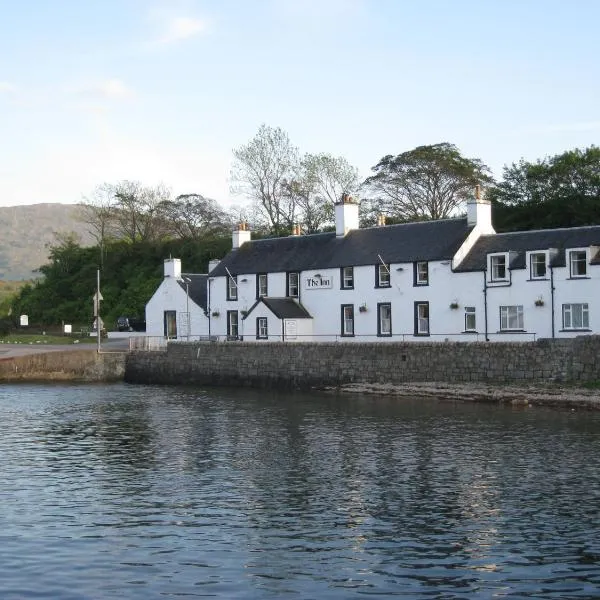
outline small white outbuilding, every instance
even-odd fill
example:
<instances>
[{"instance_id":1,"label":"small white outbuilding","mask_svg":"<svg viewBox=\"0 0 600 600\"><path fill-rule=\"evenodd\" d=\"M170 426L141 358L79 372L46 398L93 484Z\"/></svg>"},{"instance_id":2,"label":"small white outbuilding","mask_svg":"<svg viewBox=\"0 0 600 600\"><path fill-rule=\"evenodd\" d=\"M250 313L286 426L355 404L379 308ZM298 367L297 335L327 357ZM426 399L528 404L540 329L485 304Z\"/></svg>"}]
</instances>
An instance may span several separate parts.
<instances>
[{"instance_id":1,"label":"small white outbuilding","mask_svg":"<svg viewBox=\"0 0 600 600\"><path fill-rule=\"evenodd\" d=\"M209 320L207 316L207 274L187 274L181 272L181 260L176 258L169 258L164 261L164 278L160 285L146 305L146 335L165 337L169 339L196 339L209 335Z\"/></svg>"}]
</instances>

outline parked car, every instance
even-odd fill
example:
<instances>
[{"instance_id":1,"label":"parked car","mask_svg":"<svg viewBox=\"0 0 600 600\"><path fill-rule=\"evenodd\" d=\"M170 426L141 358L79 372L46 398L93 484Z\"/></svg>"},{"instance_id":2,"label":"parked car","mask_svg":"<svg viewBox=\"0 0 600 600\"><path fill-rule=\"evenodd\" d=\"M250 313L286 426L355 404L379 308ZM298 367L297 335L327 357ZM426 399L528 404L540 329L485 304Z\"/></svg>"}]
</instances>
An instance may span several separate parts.
<instances>
[{"instance_id":1,"label":"parked car","mask_svg":"<svg viewBox=\"0 0 600 600\"><path fill-rule=\"evenodd\" d=\"M146 324L145 319L133 317L124 316L120 316L117 320L117 330L120 332L128 331L131 332L146 332Z\"/></svg>"}]
</instances>

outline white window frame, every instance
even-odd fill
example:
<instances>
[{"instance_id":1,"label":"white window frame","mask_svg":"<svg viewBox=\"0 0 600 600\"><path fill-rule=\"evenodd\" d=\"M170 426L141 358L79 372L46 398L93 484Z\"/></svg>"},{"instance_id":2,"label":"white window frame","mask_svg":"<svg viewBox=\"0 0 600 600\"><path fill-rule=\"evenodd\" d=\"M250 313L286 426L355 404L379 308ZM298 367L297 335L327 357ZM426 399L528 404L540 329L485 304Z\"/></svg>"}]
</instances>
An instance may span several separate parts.
<instances>
[{"instance_id":1,"label":"white window frame","mask_svg":"<svg viewBox=\"0 0 600 600\"><path fill-rule=\"evenodd\" d=\"M506 253L496 254L489 255L489 266L490 280L491 282L504 281L508 281L508 257ZM503 274L501 277L498 272L498 271L501 266L503 269Z\"/></svg>"},{"instance_id":2,"label":"white window frame","mask_svg":"<svg viewBox=\"0 0 600 600\"><path fill-rule=\"evenodd\" d=\"M530 274L530 279L546 279L548 267L547 252L532 252L529 254ZM536 267L540 267L538 266L543 265L543 274L538 274L536 271ZM538 259L542 258L543 262Z\"/></svg>"},{"instance_id":3,"label":"white window frame","mask_svg":"<svg viewBox=\"0 0 600 600\"><path fill-rule=\"evenodd\" d=\"M299 297L299 287L300 277L298 272L288 272L287 277L287 297ZM292 291L295 290L295 293Z\"/></svg>"},{"instance_id":4,"label":"white window frame","mask_svg":"<svg viewBox=\"0 0 600 600\"><path fill-rule=\"evenodd\" d=\"M341 335L345 337L350 337L354 336L354 305L350 304L346 304L341 306L342 316L342 326Z\"/></svg>"},{"instance_id":5,"label":"white window frame","mask_svg":"<svg viewBox=\"0 0 600 600\"><path fill-rule=\"evenodd\" d=\"M342 276L341 289L354 289L354 267L350 266L342 267L341 272Z\"/></svg>"},{"instance_id":6,"label":"white window frame","mask_svg":"<svg viewBox=\"0 0 600 600\"><path fill-rule=\"evenodd\" d=\"M227 311L227 320L228 318L227 327L227 332L228 337L238 339L239 337L239 316L238 311L233 310L231 311Z\"/></svg>"},{"instance_id":7,"label":"white window frame","mask_svg":"<svg viewBox=\"0 0 600 600\"><path fill-rule=\"evenodd\" d=\"M570 278L588 278L588 254L586 248L580 248L578 249L573 249L568 251L569 272ZM583 266L583 272L575 273L577 265ZM581 255L583 255L583 262L581 259ZM579 258L576 257L579 255Z\"/></svg>"},{"instance_id":8,"label":"white window frame","mask_svg":"<svg viewBox=\"0 0 600 600\"><path fill-rule=\"evenodd\" d=\"M415 285L429 285L429 276L428 261L419 261L416 263L415 280Z\"/></svg>"},{"instance_id":9,"label":"white window frame","mask_svg":"<svg viewBox=\"0 0 600 600\"><path fill-rule=\"evenodd\" d=\"M258 279L258 297L264 297L268 296L268 275L265 273L261 273L257 275Z\"/></svg>"},{"instance_id":10,"label":"white window frame","mask_svg":"<svg viewBox=\"0 0 600 600\"><path fill-rule=\"evenodd\" d=\"M227 300L232 301L236 301L238 298L237 275L233 276L228 275L227 280Z\"/></svg>"},{"instance_id":11,"label":"white window frame","mask_svg":"<svg viewBox=\"0 0 600 600\"><path fill-rule=\"evenodd\" d=\"M465 332L477 332L476 323L476 307L472 306L464 306L464 324ZM471 319L473 323L469 324L469 322Z\"/></svg>"},{"instance_id":12,"label":"white window frame","mask_svg":"<svg viewBox=\"0 0 600 600\"><path fill-rule=\"evenodd\" d=\"M384 288L391 287L391 283L390 266L389 264L381 264L381 263L377 265L378 269L377 287Z\"/></svg>"},{"instance_id":13,"label":"white window frame","mask_svg":"<svg viewBox=\"0 0 600 600\"><path fill-rule=\"evenodd\" d=\"M392 314L391 303L378 303L378 336L384 337L388 337L392 335ZM388 314L384 316L384 310Z\"/></svg>"},{"instance_id":14,"label":"white window frame","mask_svg":"<svg viewBox=\"0 0 600 600\"><path fill-rule=\"evenodd\" d=\"M523 305L503 305L499 307L500 309L500 331L524 331L524 324Z\"/></svg>"},{"instance_id":15,"label":"white window frame","mask_svg":"<svg viewBox=\"0 0 600 600\"><path fill-rule=\"evenodd\" d=\"M563 330L589 330L589 307L588 303L566 303L562 305L563 325ZM577 316L581 323L575 326L574 321Z\"/></svg>"},{"instance_id":16,"label":"white window frame","mask_svg":"<svg viewBox=\"0 0 600 600\"><path fill-rule=\"evenodd\" d=\"M267 317L257 317L257 326L256 335L257 339L268 339L268 321Z\"/></svg>"},{"instance_id":17,"label":"white window frame","mask_svg":"<svg viewBox=\"0 0 600 600\"><path fill-rule=\"evenodd\" d=\"M415 335L430 335L430 321L429 302L415 302Z\"/></svg>"}]
</instances>

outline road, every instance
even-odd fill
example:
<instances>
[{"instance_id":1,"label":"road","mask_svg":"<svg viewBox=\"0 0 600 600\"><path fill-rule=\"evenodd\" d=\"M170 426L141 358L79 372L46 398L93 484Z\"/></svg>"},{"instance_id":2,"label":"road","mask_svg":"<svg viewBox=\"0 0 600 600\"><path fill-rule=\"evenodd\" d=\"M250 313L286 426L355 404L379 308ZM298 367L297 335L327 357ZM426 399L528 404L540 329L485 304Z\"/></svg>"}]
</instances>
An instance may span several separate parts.
<instances>
[{"instance_id":1,"label":"road","mask_svg":"<svg viewBox=\"0 0 600 600\"><path fill-rule=\"evenodd\" d=\"M94 350L97 348L96 344L88 343L83 344L0 344L0 359L5 358L9 358L34 354L61 351L90 350ZM102 340L101 345L101 351L111 351L116 352L127 351L129 347L129 342L128 338L115 338L117 339Z\"/></svg>"}]
</instances>

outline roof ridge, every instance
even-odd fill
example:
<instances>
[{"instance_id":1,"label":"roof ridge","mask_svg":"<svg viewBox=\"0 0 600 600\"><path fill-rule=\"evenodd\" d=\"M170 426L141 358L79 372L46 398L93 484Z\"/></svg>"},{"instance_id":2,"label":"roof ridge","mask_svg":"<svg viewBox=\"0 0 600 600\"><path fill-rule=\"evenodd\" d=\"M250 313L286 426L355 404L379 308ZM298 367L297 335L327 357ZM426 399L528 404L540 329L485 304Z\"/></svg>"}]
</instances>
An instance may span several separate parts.
<instances>
[{"instance_id":1,"label":"roof ridge","mask_svg":"<svg viewBox=\"0 0 600 600\"><path fill-rule=\"evenodd\" d=\"M600 224L598 225L589 225L573 227L565 227L542 229L537 229L516 231L504 232L493 234L487 234L480 237L489 237L504 236L521 234L536 233L550 232L565 231L579 231L585 229L593 229L597 228L600 229Z\"/></svg>"}]
</instances>

